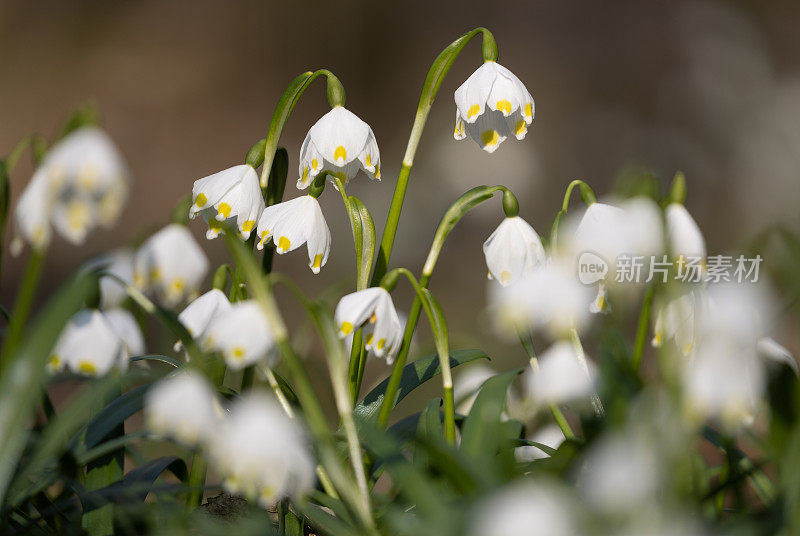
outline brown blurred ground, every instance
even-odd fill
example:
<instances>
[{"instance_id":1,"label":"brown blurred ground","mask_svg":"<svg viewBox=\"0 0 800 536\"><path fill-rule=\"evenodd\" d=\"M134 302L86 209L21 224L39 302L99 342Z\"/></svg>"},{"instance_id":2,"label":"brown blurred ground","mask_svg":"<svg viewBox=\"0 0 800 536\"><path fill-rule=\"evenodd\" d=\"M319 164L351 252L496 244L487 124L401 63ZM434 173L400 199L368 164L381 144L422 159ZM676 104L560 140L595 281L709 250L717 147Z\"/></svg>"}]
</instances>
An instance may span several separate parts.
<instances>
[{"instance_id":1,"label":"brown blurred ground","mask_svg":"<svg viewBox=\"0 0 800 536\"><path fill-rule=\"evenodd\" d=\"M384 182L370 184L362 175L350 190L366 201L381 229L424 77L435 54L464 31L483 24L494 32L500 47L500 61L524 80L536 101L536 119L525 141L508 140L493 156L483 153L470 141L454 142L452 92L480 63L479 46L472 43L452 69L435 104L419 151L392 262L419 270L441 213L462 191L482 183L505 183L519 193L523 216L545 235L567 183L576 177L588 180L602 194L622 169L653 169L665 182L680 168L689 180L689 207L706 233L710 252L725 252L773 221L797 223L800 159L800 4L793 2L620 1L512 2L191 2L185 1L113 2L101 1L35 2L5 0L0 6L0 152L5 153L27 132L54 133L71 107L90 97L102 106L105 127L119 144L133 171L136 185L123 219L114 231L98 233L81 249L55 240L44 281L51 288L84 259L165 223L174 202L190 190L193 180L240 162L251 144L264 136L275 102L288 81L304 70L325 67L337 73L347 89L348 107L371 124L381 147ZM480 245L501 218L498 202L480 208L451 235L433 284L461 346L495 346L482 314L486 273ZM347 287L353 260L350 234L340 200L331 190L322 200L334 237L330 263L317 278L310 274L300 253L281 258L277 266L297 277L311 294L339 280ZM308 92L293 115L280 143L290 149L290 174L295 173L298 148L307 129L327 108L321 84ZM11 302L23 263L4 255L1 302ZM15 199L31 173L27 162L12 176ZM221 244L202 242L216 262L225 259ZM291 175L287 196L297 196ZM192 227L201 236L201 222Z\"/></svg>"}]
</instances>

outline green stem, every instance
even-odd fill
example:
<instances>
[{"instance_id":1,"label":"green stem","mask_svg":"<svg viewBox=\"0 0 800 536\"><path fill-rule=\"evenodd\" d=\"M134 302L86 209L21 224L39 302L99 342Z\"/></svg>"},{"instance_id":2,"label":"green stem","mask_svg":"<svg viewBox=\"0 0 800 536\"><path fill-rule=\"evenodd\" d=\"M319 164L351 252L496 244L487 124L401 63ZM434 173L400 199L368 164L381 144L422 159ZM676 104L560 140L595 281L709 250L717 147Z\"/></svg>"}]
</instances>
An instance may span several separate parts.
<instances>
[{"instance_id":1,"label":"green stem","mask_svg":"<svg viewBox=\"0 0 800 536\"><path fill-rule=\"evenodd\" d=\"M649 326L653 299L655 292L655 285L651 282L646 290L638 323L634 348L632 359L632 364L634 371L638 372L641 364Z\"/></svg>"},{"instance_id":2,"label":"green stem","mask_svg":"<svg viewBox=\"0 0 800 536\"><path fill-rule=\"evenodd\" d=\"M197 507L201 505L204 491L207 469L207 464L205 460L199 452L195 451L192 456L191 466L188 480L189 492L187 497L186 508L187 513L194 511Z\"/></svg>"},{"instance_id":3,"label":"green stem","mask_svg":"<svg viewBox=\"0 0 800 536\"><path fill-rule=\"evenodd\" d=\"M30 254L19 289L0 356L0 373L4 370L20 341L32 306L45 258L45 251L33 249Z\"/></svg>"},{"instance_id":4,"label":"green stem","mask_svg":"<svg viewBox=\"0 0 800 536\"><path fill-rule=\"evenodd\" d=\"M422 89L414 123L409 138L384 229L379 252L370 286L376 286L386 272L391 254L414 159L430 110L439 88L451 66L468 42L479 33L483 35L485 60L496 60L497 56L496 44L491 32L484 28L477 28L465 34L445 48L434 61L428 73Z\"/></svg>"}]
</instances>

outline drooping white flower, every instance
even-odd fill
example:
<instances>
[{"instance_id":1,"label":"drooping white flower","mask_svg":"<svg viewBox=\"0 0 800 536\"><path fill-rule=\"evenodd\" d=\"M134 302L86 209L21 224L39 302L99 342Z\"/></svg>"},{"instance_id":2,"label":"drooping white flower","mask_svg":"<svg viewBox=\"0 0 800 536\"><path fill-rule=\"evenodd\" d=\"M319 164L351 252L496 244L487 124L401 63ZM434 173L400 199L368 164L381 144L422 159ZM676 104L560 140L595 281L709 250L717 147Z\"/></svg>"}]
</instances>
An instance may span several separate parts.
<instances>
[{"instance_id":1,"label":"drooping white flower","mask_svg":"<svg viewBox=\"0 0 800 536\"><path fill-rule=\"evenodd\" d=\"M535 269L546 262L546 255L540 239L535 230L520 216L507 217L503 221L484 243L483 248L488 268L488 275L490 279L494 278L504 286L512 283L525 275L532 273Z\"/></svg>"},{"instance_id":2,"label":"drooping white flower","mask_svg":"<svg viewBox=\"0 0 800 536\"><path fill-rule=\"evenodd\" d=\"M15 220L17 235L13 249L16 253L21 247L21 241L25 240L35 248L40 249L47 246L51 237L50 224L61 235L73 244L82 244L91 230L98 226L110 227L118 217L128 194L128 171L113 142L102 130L96 127L82 127L69 134L55 144L48 152L23 193L15 211Z\"/></svg>"},{"instance_id":3,"label":"drooping white flower","mask_svg":"<svg viewBox=\"0 0 800 536\"><path fill-rule=\"evenodd\" d=\"M545 534L549 536L577 536L582 533L576 523L577 516L574 510L573 502L567 493L555 484L542 479L526 479L510 485L481 502L472 515L469 534L473 536L505 536L519 534Z\"/></svg>"},{"instance_id":4,"label":"drooping white flower","mask_svg":"<svg viewBox=\"0 0 800 536\"><path fill-rule=\"evenodd\" d=\"M653 347L661 347L667 340L673 340L680 351L687 357L695 347L698 329L697 320L706 306L705 294L701 287L693 286L681 288L679 293L664 300L660 300L654 304L655 311L654 334L652 341Z\"/></svg>"},{"instance_id":5,"label":"drooping white flower","mask_svg":"<svg viewBox=\"0 0 800 536\"><path fill-rule=\"evenodd\" d=\"M212 289L194 300L178 315L178 319L193 338L202 343L205 337L206 332L211 322L220 315L227 312L231 309L231 304L227 297L223 292L218 289ZM174 347L175 351L179 351L182 346L181 341L177 341Z\"/></svg>"},{"instance_id":6,"label":"drooping white flower","mask_svg":"<svg viewBox=\"0 0 800 536\"><path fill-rule=\"evenodd\" d=\"M66 367L76 374L97 377L104 376L114 368L126 371L128 364L128 356L124 342L101 312L93 309L82 309L71 318L59 336L49 359L47 367L50 372L58 372Z\"/></svg>"},{"instance_id":7,"label":"drooping white flower","mask_svg":"<svg viewBox=\"0 0 800 536\"><path fill-rule=\"evenodd\" d=\"M562 337L572 328L580 329L589 318L589 306L592 298L590 288L579 282L571 266L566 266L559 262L550 262L532 273L505 287L497 285L489 285L489 311L494 327L499 334L516 337L518 329L531 327L546 330L555 337Z\"/></svg>"},{"instance_id":8,"label":"drooping white flower","mask_svg":"<svg viewBox=\"0 0 800 536\"><path fill-rule=\"evenodd\" d=\"M173 438L188 446L196 446L210 439L218 432L219 419L221 410L215 394L210 384L200 372L188 370L178 373L160 381L145 394L144 415L146 427L154 434Z\"/></svg>"},{"instance_id":9,"label":"drooping white flower","mask_svg":"<svg viewBox=\"0 0 800 536\"><path fill-rule=\"evenodd\" d=\"M101 311L103 315L117 335L122 339L128 356L139 356L145 354L145 340L138 323L134 317L129 311L119 308L112 308Z\"/></svg>"},{"instance_id":10,"label":"drooping white flower","mask_svg":"<svg viewBox=\"0 0 800 536\"><path fill-rule=\"evenodd\" d=\"M299 178L297 182L297 189L306 189L321 171L329 171L337 176L345 184L357 174L360 168L372 179L380 179L380 155L375 137L369 125L342 106L336 106L316 122L309 130L300 150Z\"/></svg>"},{"instance_id":11,"label":"drooping white flower","mask_svg":"<svg viewBox=\"0 0 800 536\"><path fill-rule=\"evenodd\" d=\"M271 238L275 244L277 253L282 254L298 248L306 242L309 259L309 266L316 275L326 263L329 255L331 238L329 229L317 199L309 194L285 202L270 206L265 208L258 222L257 232L259 239L257 247L260 251Z\"/></svg>"},{"instance_id":12,"label":"drooping white flower","mask_svg":"<svg viewBox=\"0 0 800 536\"><path fill-rule=\"evenodd\" d=\"M546 446L556 450L564 442L565 437L561 429L556 424L550 424L538 430L532 435L528 437L529 440ZM515 448L515 456L518 462L528 462L549 457L550 456L537 446L529 445Z\"/></svg>"},{"instance_id":13,"label":"drooping white flower","mask_svg":"<svg viewBox=\"0 0 800 536\"><path fill-rule=\"evenodd\" d=\"M519 140L524 138L534 115L534 100L520 80L510 71L496 62L488 61L482 65L455 91L456 117L454 136L456 140L463 140L468 133L481 148L491 153L512 133Z\"/></svg>"},{"instance_id":14,"label":"drooping white flower","mask_svg":"<svg viewBox=\"0 0 800 536\"><path fill-rule=\"evenodd\" d=\"M297 498L313 486L315 463L311 454L304 431L300 427L297 421L289 419L274 402L260 394L249 394L234 403L227 418L222 421L218 433L214 433L210 443L210 452L215 468L223 477L222 487L229 493L242 495L258 501L265 508L285 497Z\"/></svg>"},{"instance_id":15,"label":"drooping white flower","mask_svg":"<svg viewBox=\"0 0 800 536\"><path fill-rule=\"evenodd\" d=\"M221 353L227 366L235 371L264 360L271 366L275 366L278 356L276 349L276 345L269 322L260 305L255 300L247 300L233 303L229 310L216 314L208 324L202 344Z\"/></svg>"},{"instance_id":16,"label":"drooping white flower","mask_svg":"<svg viewBox=\"0 0 800 536\"><path fill-rule=\"evenodd\" d=\"M538 360L538 366L526 371L523 380L530 396L539 403L546 404L559 404L589 398L594 392L594 383L597 375L594 365L590 362L584 360L587 370L583 368L580 358L570 343L562 341L554 344L543 353Z\"/></svg>"},{"instance_id":17,"label":"drooping white flower","mask_svg":"<svg viewBox=\"0 0 800 536\"><path fill-rule=\"evenodd\" d=\"M186 227L178 224L170 224L148 238L137 251L134 258L134 283L138 288L153 292L168 306L174 306L196 293L209 268L209 262L206 256Z\"/></svg>"},{"instance_id":18,"label":"drooping white flower","mask_svg":"<svg viewBox=\"0 0 800 536\"><path fill-rule=\"evenodd\" d=\"M254 167L243 163L195 181L192 191L193 201L188 217L193 218L199 213L209 225L206 235L208 239L216 238L223 229L223 223L234 221L242 238L247 240L252 232L265 205L259 183L259 179Z\"/></svg>"},{"instance_id":19,"label":"drooping white flower","mask_svg":"<svg viewBox=\"0 0 800 536\"><path fill-rule=\"evenodd\" d=\"M346 295L339 302L335 311L335 323L339 330L339 335L341 339L360 327L365 326L364 334L365 348L379 358L385 357L388 364L392 363L400 348L403 337L403 327L401 323L390 294L381 287L372 287Z\"/></svg>"},{"instance_id":20,"label":"drooping white flower","mask_svg":"<svg viewBox=\"0 0 800 536\"><path fill-rule=\"evenodd\" d=\"M694 257L705 258L706 254L706 247L704 238L698 226L688 211L682 204L676 203L672 203L666 207L665 212L667 231L667 236L670 250L673 255L678 258L689 258Z\"/></svg>"}]
</instances>

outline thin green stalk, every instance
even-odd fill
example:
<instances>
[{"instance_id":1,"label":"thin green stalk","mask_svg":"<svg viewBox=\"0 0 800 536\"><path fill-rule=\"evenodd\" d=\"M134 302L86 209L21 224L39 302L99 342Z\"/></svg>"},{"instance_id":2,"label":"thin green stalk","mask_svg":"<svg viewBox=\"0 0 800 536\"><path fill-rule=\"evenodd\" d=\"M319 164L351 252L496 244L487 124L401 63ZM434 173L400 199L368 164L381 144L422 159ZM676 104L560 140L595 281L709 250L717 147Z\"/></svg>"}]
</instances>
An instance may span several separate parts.
<instances>
[{"instance_id":1,"label":"thin green stalk","mask_svg":"<svg viewBox=\"0 0 800 536\"><path fill-rule=\"evenodd\" d=\"M556 422L566 439L574 439L576 436L560 408L555 404L549 404L549 408ZM538 362L530 333L525 334L518 330L518 336L521 344L529 359L529 363L533 371L538 371Z\"/></svg>"},{"instance_id":2,"label":"thin green stalk","mask_svg":"<svg viewBox=\"0 0 800 536\"><path fill-rule=\"evenodd\" d=\"M641 311L638 322L636 336L632 358L632 364L634 371L638 371L640 367L646 342L655 290L655 283L650 283L646 290Z\"/></svg>"},{"instance_id":3,"label":"thin green stalk","mask_svg":"<svg viewBox=\"0 0 800 536\"><path fill-rule=\"evenodd\" d=\"M484 28L477 28L465 34L445 48L434 61L425 79L414 121L408 142L385 225L380 248L370 286L376 286L386 272L391 254L414 159L430 110L439 88L451 66L468 42L478 34L483 34L483 52L484 60L493 61L497 60L497 47L491 32Z\"/></svg>"},{"instance_id":4,"label":"thin green stalk","mask_svg":"<svg viewBox=\"0 0 800 536\"><path fill-rule=\"evenodd\" d=\"M204 491L207 469L207 464L204 458L199 452L195 451L192 456L191 466L188 481L189 491L186 502L186 510L189 514L201 505Z\"/></svg>"},{"instance_id":5,"label":"thin green stalk","mask_svg":"<svg viewBox=\"0 0 800 536\"><path fill-rule=\"evenodd\" d=\"M0 373L4 370L20 341L32 306L45 258L45 251L33 249L30 254L19 289L0 356Z\"/></svg>"}]
</instances>

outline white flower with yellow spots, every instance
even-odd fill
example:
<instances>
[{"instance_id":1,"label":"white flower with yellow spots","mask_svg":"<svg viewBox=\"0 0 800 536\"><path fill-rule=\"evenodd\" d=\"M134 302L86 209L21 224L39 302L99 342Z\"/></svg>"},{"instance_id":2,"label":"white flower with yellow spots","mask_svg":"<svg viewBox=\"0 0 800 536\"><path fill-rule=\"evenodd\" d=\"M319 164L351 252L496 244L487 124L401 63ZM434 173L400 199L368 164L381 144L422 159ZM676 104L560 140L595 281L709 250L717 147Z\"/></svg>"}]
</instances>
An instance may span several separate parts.
<instances>
[{"instance_id":1,"label":"white flower with yellow spots","mask_svg":"<svg viewBox=\"0 0 800 536\"><path fill-rule=\"evenodd\" d=\"M111 324L99 310L84 309L75 314L69 321L59 336L47 364L48 370L53 373L69 368L73 373L100 378L116 367L120 370L127 370L128 360L125 344Z\"/></svg>"},{"instance_id":2,"label":"white flower with yellow spots","mask_svg":"<svg viewBox=\"0 0 800 536\"><path fill-rule=\"evenodd\" d=\"M591 362L585 361L588 370L584 370L573 346L569 342L561 341L554 344L539 356L537 368L530 369L525 373L524 380L529 395L540 404L560 404L583 399L588 400L594 392L594 384L597 374L595 367Z\"/></svg>"},{"instance_id":3,"label":"white flower with yellow spots","mask_svg":"<svg viewBox=\"0 0 800 536\"><path fill-rule=\"evenodd\" d=\"M271 366L275 365L279 355L276 350L276 345L269 322L260 305L255 300L245 300L233 304L228 311L215 315L207 327L202 344L206 347L220 352L227 366L235 371L265 360Z\"/></svg>"},{"instance_id":4,"label":"white flower with yellow spots","mask_svg":"<svg viewBox=\"0 0 800 536\"><path fill-rule=\"evenodd\" d=\"M539 236L533 228L520 216L506 217L503 221L484 243L483 248L488 268L488 279L496 279L501 285L506 286L531 273L538 267L546 262L546 255Z\"/></svg>"},{"instance_id":5,"label":"white flower with yellow spots","mask_svg":"<svg viewBox=\"0 0 800 536\"><path fill-rule=\"evenodd\" d=\"M212 437L218 430L221 408L211 385L199 371L186 370L160 381L146 393L144 403L144 415L146 428L156 435L173 438L187 446L194 447L204 443Z\"/></svg>"},{"instance_id":6,"label":"white flower with yellow spots","mask_svg":"<svg viewBox=\"0 0 800 536\"><path fill-rule=\"evenodd\" d=\"M684 356L690 355L695 347L698 336L698 324L700 313L707 307L705 294L701 286L682 288L680 293L670 296L666 300L661 300L655 304L655 310L654 335L651 342L654 347L661 347L666 341L673 341Z\"/></svg>"},{"instance_id":7,"label":"white flower with yellow spots","mask_svg":"<svg viewBox=\"0 0 800 536\"><path fill-rule=\"evenodd\" d=\"M316 275L327 262L330 249L331 235L319 203L315 197L306 195L281 203L267 207L263 211L258 223L257 234L259 238L256 246L260 251L271 238L275 245L277 253L282 254L297 249L305 243L307 247L309 259L309 266Z\"/></svg>"},{"instance_id":8,"label":"white flower with yellow spots","mask_svg":"<svg viewBox=\"0 0 800 536\"><path fill-rule=\"evenodd\" d=\"M389 365L393 362L401 346L403 337L403 327L394 305L390 294L382 287L372 287L346 295L338 303L335 313L335 321L340 338L344 338L356 329L365 326L364 334L365 348L379 358L385 358Z\"/></svg>"},{"instance_id":9,"label":"white flower with yellow spots","mask_svg":"<svg viewBox=\"0 0 800 536\"><path fill-rule=\"evenodd\" d=\"M12 246L12 252L17 253L21 250L23 240L36 249L42 249L50 243L52 225L60 235L73 244L82 244L89 233L97 226L109 227L117 220L128 194L128 171L114 144L101 129L94 127L84 127L74 131L55 144L48 152L21 196L15 211L16 236Z\"/></svg>"},{"instance_id":10,"label":"white flower with yellow spots","mask_svg":"<svg viewBox=\"0 0 800 536\"><path fill-rule=\"evenodd\" d=\"M220 315L227 312L231 309L231 304L226 295L221 291L217 289L212 289L194 300L178 315L178 319L194 339L199 343L203 343L208 327L213 320ZM179 351L182 347L182 341L177 341L174 346L174 351Z\"/></svg>"},{"instance_id":11,"label":"white flower with yellow spots","mask_svg":"<svg viewBox=\"0 0 800 536\"><path fill-rule=\"evenodd\" d=\"M276 403L262 394L249 393L235 402L230 410L230 415L226 418L211 439L209 451L216 471L223 477L222 486L229 493L257 500L265 509L284 497L299 498L313 486L315 465L305 433L296 420L288 418Z\"/></svg>"},{"instance_id":12,"label":"white flower with yellow spots","mask_svg":"<svg viewBox=\"0 0 800 536\"><path fill-rule=\"evenodd\" d=\"M334 174L345 184L357 174L361 168L372 179L380 179L380 154L374 134L370 126L344 107L336 106L316 122L310 129L301 147L300 154L298 189L306 189L321 171L329 171Z\"/></svg>"},{"instance_id":13,"label":"white flower with yellow spots","mask_svg":"<svg viewBox=\"0 0 800 536\"><path fill-rule=\"evenodd\" d=\"M112 308L101 311L104 317L115 332L122 339L128 356L137 356L144 355L146 351L145 341L141 330L133 314L126 310L121 308Z\"/></svg>"},{"instance_id":14,"label":"white flower with yellow spots","mask_svg":"<svg viewBox=\"0 0 800 536\"><path fill-rule=\"evenodd\" d=\"M679 203L672 203L666 207L665 212L668 242L671 253L678 258L685 258L694 257L705 258L706 254L706 247L704 238L697 224L684 206Z\"/></svg>"},{"instance_id":15,"label":"white flower with yellow spots","mask_svg":"<svg viewBox=\"0 0 800 536\"><path fill-rule=\"evenodd\" d=\"M493 61L487 61L480 67L455 91L456 117L454 136L456 140L462 140L469 134L480 147L491 154L507 137L512 134L519 140L523 139L534 116L534 102L531 95L520 80L506 68Z\"/></svg>"},{"instance_id":16,"label":"white flower with yellow spots","mask_svg":"<svg viewBox=\"0 0 800 536\"><path fill-rule=\"evenodd\" d=\"M254 168L247 164L241 164L195 181L192 191L193 201L188 217L193 218L199 213L209 225L206 235L208 239L216 238L223 229L225 221L234 220L242 238L247 240L252 232L265 205L259 183L259 178Z\"/></svg>"},{"instance_id":17,"label":"white flower with yellow spots","mask_svg":"<svg viewBox=\"0 0 800 536\"><path fill-rule=\"evenodd\" d=\"M134 283L137 288L154 293L168 306L173 306L196 294L209 268L209 261L187 228L179 224L170 224L154 234L143 243L134 256Z\"/></svg>"}]
</instances>

